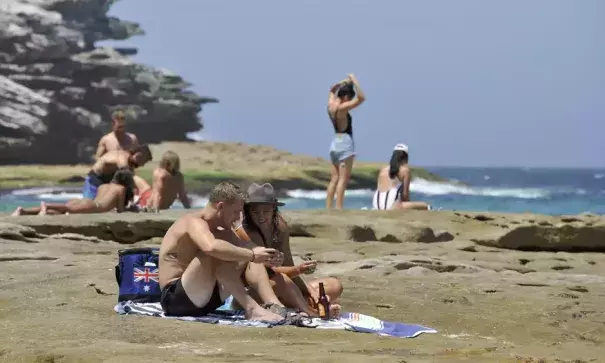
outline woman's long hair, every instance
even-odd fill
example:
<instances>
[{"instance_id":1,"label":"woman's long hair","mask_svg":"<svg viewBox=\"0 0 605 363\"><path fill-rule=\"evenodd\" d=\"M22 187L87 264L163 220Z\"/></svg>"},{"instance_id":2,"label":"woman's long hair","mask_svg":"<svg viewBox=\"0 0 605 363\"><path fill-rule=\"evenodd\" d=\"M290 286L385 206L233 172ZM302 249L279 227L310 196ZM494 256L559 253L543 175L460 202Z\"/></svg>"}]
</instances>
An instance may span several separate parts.
<instances>
[{"instance_id":1,"label":"woman's long hair","mask_svg":"<svg viewBox=\"0 0 605 363\"><path fill-rule=\"evenodd\" d=\"M120 169L115 172L113 177L112 182L123 186L125 189L125 205L132 201L134 197L134 189L135 185L133 177L134 176L133 172L129 169Z\"/></svg>"},{"instance_id":2,"label":"woman's long hair","mask_svg":"<svg viewBox=\"0 0 605 363\"><path fill-rule=\"evenodd\" d=\"M343 84L337 89L335 93L338 98L342 99L346 96L349 96L349 99L353 99L356 95L353 84L347 82Z\"/></svg>"},{"instance_id":3,"label":"woman's long hair","mask_svg":"<svg viewBox=\"0 0 605 363\"><path fill-rule=\"evenodd\" d=\"M394 150L392 154L390 162L389 174L389 178L394 179L399 173L400 166L407 163L408 161L408 153L402 150Z\"/></svg>"},{"instance_id":4,"label":"woman's long hair","mask_svg":"<svg viewBox=\"0 0 605 363\"><path fill-rule=\"evenodd\" d=\"M263 240L263 244L267 247L271 247L271 246L279 241L279 223L280 219L279 210L276 204L274 207L273 214L273 235L271 236L270 245L267 245L268 239L264 235L260 227L255 224L251 216L251 208L254 206L249 204L244 206L243 214L243 218L242 225L256 230L259 234Z\"/></svg>"}]
</instances>

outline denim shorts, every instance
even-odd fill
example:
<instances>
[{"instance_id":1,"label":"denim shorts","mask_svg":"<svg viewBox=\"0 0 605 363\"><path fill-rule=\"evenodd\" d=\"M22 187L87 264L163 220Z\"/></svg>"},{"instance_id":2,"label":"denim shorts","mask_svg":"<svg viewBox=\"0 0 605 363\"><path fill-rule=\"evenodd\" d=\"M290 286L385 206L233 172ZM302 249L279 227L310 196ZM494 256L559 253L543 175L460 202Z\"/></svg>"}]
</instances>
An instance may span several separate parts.
<instances>
[{"instance_id":1,"label":"denim shorts","mask_svg":"<svg viewBox=\"0 0 605 363\"><path fill-rule=\"evenodd\" d=\"M354 142L352 138L349 134L343 133L339 133L335 135L335 136L331 144L330 149L330 159L333 164L339 164L348 158L355 155L355 149Z\"/></svg>"}]
</instances>

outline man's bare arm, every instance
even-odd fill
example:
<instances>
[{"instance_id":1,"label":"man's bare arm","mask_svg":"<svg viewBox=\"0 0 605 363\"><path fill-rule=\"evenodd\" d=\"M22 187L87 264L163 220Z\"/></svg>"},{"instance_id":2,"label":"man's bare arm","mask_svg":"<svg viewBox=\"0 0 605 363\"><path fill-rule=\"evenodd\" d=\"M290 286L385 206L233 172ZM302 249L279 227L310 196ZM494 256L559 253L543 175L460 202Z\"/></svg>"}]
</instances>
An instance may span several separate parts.
<instances>
[{"instance_id":1,"label":"man's bare arm","mask_svg":"<svg viewBox=\"0 0 605 363\"><path fill-rule=\"evenodd\" d=\"M118 169L122 169L126 168L128 169L132 169L130 165L129 159L130 155L128 152L124 151L113 151L119 153L118 157L117 155L116 165Z\"/></svg>"},{"instance_id":2,"label":"man's bare arm","mask_svg":"<svg viewBox=\"0 0 605 363\"><path fill-rule=\"evenodd\" d=\"M178 183L179 183L178 188L178 192L179 198L184 207L184 208L188 209L191 208L190 202L187 195L185 188L184 176L181 174L179 174L178 177L179 178Z\"/></svg>"},{"instance_id":3,"label":"man's bare arm","mask_svg":"<svg viewBox=\"0 0 605 363\"><path fill-rule=\"evenodd\" d=\"M106 146L105 143L105 137L102 137L99 142L98 145L95 155L95 159L97 160L103 155L107 152Z\"/></svg>"},{"instance_id":4,"label":"man's bare arm","mask_svg":"<svg viewBox=\"0 0 605 363\"><path fill-rule=\"evenodd\" d=\"M200 219L192 219L194 218L188 220L188 227L189 236L200 249L202 251L212 257L225 261L253 261L255 256L251 249L244 248L235 246L225 240L216 239L209 229L207 223Z\"/></svg>"}]
</instances>

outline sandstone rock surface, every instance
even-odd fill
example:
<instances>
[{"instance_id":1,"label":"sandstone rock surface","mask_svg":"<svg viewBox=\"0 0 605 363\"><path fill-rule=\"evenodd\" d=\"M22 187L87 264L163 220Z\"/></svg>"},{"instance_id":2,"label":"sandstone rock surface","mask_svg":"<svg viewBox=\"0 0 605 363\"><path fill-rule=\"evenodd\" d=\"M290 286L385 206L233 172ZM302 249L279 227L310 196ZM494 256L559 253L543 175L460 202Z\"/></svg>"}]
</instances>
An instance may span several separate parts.
<instances>
[{"instance_id":1,"label":"sandstone rock surface","mask_svg":"<svg viewBox=\"0 0 605 363\"><path fill-rule=\"evenodd\" d=\"M0 362L97 362L129 360L207 362L245 361L300 362L311 361L334 362L598 362L604 356L605 316L601 303L605 292L605 254L578 250L582 238L599 232L605 218L592 216L562 217L483 213L423 212L400 213L364 211L284 211L285 217L293 227L292 248L295 260L312 259L320 261L315 276L338 276L345 286L343 308L388 320L422 324L440 331L410 340L377 337L360 333L286 327L261 329L216 326L148 317L121 317L112 312L117 290L113 269L119 249L159 245L164 232L183 211L171 211L158 214L123 214L55 216L0 217L0 337ZM434 240L442 232L454 237L442 243ZM548 233L538 229L533 226L548 227ZM516 232L519 239L512 244Z\"/></svg>"},{"instance_id":2,"label":"sandstone rock surface","mask_svg":"<svg viewBox=\"0 0 605 363\"><path fill-rule=\"evenodd\" d=\"M4 0L0 2L0 164L34 163L61 164L89 162L100 136L109 131L110 113L117 108L127 110L130 121L129 129L138 135L142 142L155 143L168 140L179 141L187 140L186 133L200 129L201 125L198 115L202 104L218 100L199 96L187 89L190 85L178 75L166 70L154 69L134 62L128 57L137 53L137 48L96 47L96 43L105 40L123 40L144 33L138 24L106 15L113 1L98 0Z\"/></svg>"}]
</instances>

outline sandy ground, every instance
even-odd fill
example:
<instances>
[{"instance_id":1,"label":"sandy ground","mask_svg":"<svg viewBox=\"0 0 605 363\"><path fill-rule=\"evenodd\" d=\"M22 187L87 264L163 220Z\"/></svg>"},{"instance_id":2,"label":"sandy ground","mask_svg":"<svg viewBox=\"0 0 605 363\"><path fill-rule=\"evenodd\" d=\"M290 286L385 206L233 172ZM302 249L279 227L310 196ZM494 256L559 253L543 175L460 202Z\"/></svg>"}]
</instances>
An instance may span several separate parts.
<instances>
[{"instance_id":1,"label":"sandy ground","mask_svg":"<svg viewBox=\"0 0 605 363\"><path fill-rule=\"evenodd\" d=\"M605 294L605 255L597 252L562 252L575 245L576 251L597 250L605 246L604 218L585 216L570 219L529 215L459 214L448 212L383 213L314 211L286 213L293 230L292 247L297 257L307 256L320 261L316 276L333 275L342 279L345 289L342 301L345 310L363 313L387 320L420 324L437 329L438 334L425 334L413 339L380 337L369 334L290 327L266 329L221 326L148 317L119 316L111 310L117 299L114 267L119 249L140 246L157 246L166 228L181 212L169 212L156 215L102 215L0 218L0 362L251 362L604 362L605 316L603 305ZM519 248L543 245L548 238L550 252L507 249L509 235L518 236Z\"/></svg>"}]
</instances>

